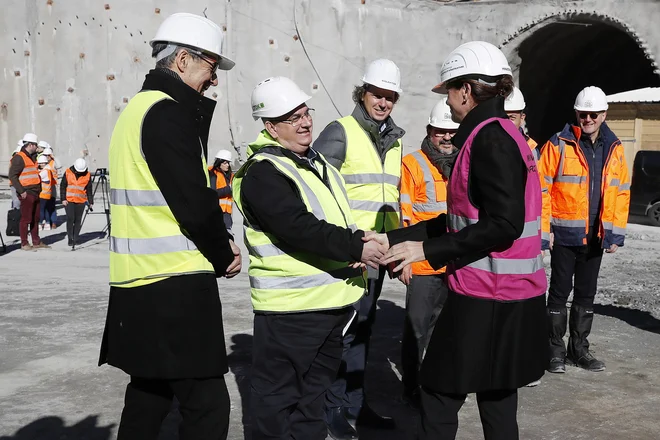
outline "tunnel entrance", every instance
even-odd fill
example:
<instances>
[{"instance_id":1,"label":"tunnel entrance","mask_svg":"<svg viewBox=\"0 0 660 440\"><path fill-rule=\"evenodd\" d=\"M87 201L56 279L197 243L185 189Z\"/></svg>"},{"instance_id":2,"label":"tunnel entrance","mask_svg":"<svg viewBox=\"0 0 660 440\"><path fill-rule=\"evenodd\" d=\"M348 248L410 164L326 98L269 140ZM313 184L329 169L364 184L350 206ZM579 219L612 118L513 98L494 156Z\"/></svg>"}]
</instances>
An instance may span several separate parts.
<instances>
[{"instance_id":1,"label":"tunnel entrance","mask_svg":"<svg viewBox=\"0 0 660 440\"><path fill-rule=\"evenodd\" d=\"M519 86L524 93L527 105L527 126L531 137L542 144L569 122L574 123L575 117L573 107L575 98L581 89L590 85L601 87L607 95L629 90L660 85L660 76L656 75L651 61L633 37L617 26L593 19L580 18L575 21L556 22L545 26L535 32L519 45L518 50L521 62L519 70Z\"/></svg>"}]
</instances>

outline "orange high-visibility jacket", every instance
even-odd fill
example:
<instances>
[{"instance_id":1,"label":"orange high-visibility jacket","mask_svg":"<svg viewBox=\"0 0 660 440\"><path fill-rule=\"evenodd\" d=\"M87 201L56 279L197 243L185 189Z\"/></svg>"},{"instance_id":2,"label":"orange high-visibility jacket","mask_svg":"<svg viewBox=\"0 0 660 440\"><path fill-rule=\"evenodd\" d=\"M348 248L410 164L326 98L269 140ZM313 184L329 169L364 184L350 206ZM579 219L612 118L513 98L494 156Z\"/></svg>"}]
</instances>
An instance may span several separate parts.
<instances>
[{"instance_id":1,"label":"orange high-visibility jacket","mask_svg":"<svg viewBox=\"0 0 660 440\"><path fill-rule=\"evenodd\" d=\"M234 174L232 173L229 184L226 180L225 176L221 171L217 170L212 166L209 166L208 169L215 174L216 178L216 189L220 189L228 186L233 180ZM231 192L227 196L219 197L219 204L222 211L229 214L232 214L233 199Z\"/></svg>"},{"instance_id":2,"label":"orange high-visibility jacket","mask_svg":"<svg viewBox=\"0 0 660 440\"><path fill-rule=\"evenodd\" d=\"M432 219L443 213L447 213L447 180L421 149L403 157L401 171L400 206L403 226L407 227L422 221ZM412 273L416 275L433 275L445 272L445 267L435 271L427 261L412 263Z\"/></svg>"},{"instance_id":3,"label":"orange high-visibility jacket","mask_svg":"<svg viewBox=\"0 0 660 440\"><path fill-rule=\"evenodd\" d=\"M39 185L41 181L37 164L27 155L23 151L19 151L17 154L23 158L24 164L24 168L19 176L19 180L20 184L24 186Z\"/></svg>"},{"instance_id":4,"label":"orange high-visibility jacket","mask_svg":"<svg viewBox=\"0 0 660 440\"><path fill-rule=\"evenodd\" d=\"M90 173L88 171L77 179L75 173L68 168L65 173L65 178L67 179L66 196L66 201L74 203L84 203L88 201L86 187L90 180Z\"/></svg>"},{"instance_id":5,"label":"orange high-visibility jacket","mask_svg":"<svg viewBox=\"0 0 660 440\"><path fill-rule=\"evenodd\" d=\"M48 181L41 180L41 184L42 188L39 197L45 200L50 200L52 197L52 189L56 182L53 172L49 168L44 168L48 174Z\"/></svg>"},{"instance_id":6,"label":"orange high-visibility jacket","mask_svg":"<svg viewBox=\"0 0 660 440\"><path fill-rule=\"evenodd\" d=\"M600 227L598 233L606 250L613 244L623 247L628 216L630 196L630 180L622 144L604 122L600 129L606 159L601 182L590 182L588 164L579 146L581 131L579 127L567 124L562 132L555 134L542 148L539 164L543 194L542 233L542 242L543 250L549 248L550 232L554 233L554 243L566 246L577 246L586 245L589 231L589 197L591 184L600 185L601 193Z\"/></svg>"}]
</instances>

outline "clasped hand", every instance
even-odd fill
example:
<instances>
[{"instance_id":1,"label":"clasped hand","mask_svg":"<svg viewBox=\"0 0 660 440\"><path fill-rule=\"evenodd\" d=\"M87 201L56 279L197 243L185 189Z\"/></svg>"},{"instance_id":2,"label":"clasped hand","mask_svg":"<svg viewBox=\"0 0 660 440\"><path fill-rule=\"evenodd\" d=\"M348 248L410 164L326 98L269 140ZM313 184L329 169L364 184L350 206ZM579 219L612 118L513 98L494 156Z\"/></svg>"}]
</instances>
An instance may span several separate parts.
<instances>
[{"instance_id":1,"label":"clasped hand","mask_svg":"<svg viewBox=\"0 0 660 440\"><path fill-rule=\"evenodd\" d=\"M365 264L377 269L379 265L386 265L393 262L398 262L398 265L392 270L394 272L404 271L399 279L407 285L410 279L410 271L408 267L412 263L426 260L423 247L423 242L407 241L390 247L388 238L386 234L378 233L368 230L363 238L365 242L360 263L354 263L352 267L364 267Z\"/></svg>"}]
</instances>

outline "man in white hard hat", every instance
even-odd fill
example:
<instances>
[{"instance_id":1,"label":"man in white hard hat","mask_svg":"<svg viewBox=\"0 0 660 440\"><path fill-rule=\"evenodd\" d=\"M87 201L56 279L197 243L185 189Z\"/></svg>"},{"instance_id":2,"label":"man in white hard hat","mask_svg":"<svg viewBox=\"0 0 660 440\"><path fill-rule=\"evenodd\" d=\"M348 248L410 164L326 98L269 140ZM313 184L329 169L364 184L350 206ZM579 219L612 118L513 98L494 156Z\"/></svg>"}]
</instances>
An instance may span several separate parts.
<instances>
[{"instance_id":1,"label":"man in white hard hat","mask_svg":"<svg viewBox=\"0 0 660 440\"><path fill-rule=\"evenodd\" d=\"M378 59L369 64L360 84L354 88L352 96L356 106L351 115L332 122L322 131L315 143L315 148L325 156L342 174L345 180L353 216L359 228L369 231L385 232L399 227L399 185L403 147L401 139L406 132L397 126L390 115L402 92L400 72L395 63L386 59ZM355 437L354 426L359 423L381 428L394 428L393 418L378 415L365 403L364 380L370 336L375 317L377 301L381 292L385 271L382 267L380 271L369 270L368 295L364 297L358 306L358 317L344 339L345 348L340 375L329 391L327 397L327 414L330 433L337 439Z\"/></svg>"},{"instance_id":2,"label":"man in white hard hat","mask_svg":"<svg viewBox=\"0 0 660 440\"><path fill-rule=\"evenodd\" d=\"M524 125L526 121L526 112L525 114L526 103L523 94L519 88L514 87L513 92L509 95L505 101L505 111L509 118L520 131L525 138L536 159L539 160L540 153L537 142L536 142L525 132Z\"/></svg>"},{"instance_id":3,"label":"man in white hard hat","mask_svg":"<svg viewBox=\"0 0 660 440\"><path fill-rule=\"evenodd\" d=\"M15 188L9 179L9 184L11 196L11 209L20 209L20 200L17 193ZM17 146L12 153L11 157L12 158L19 152L20 152L23 147L23 142L22 138L17 141ZM11 163L11 158L10 160Z\"/></svg>"},{"instance_id":4,"label":"man in white hard hat","mask_svg":"<svg viewBox=\"0 0 660 440\"><path fill-rule=\"evenodd\" d=\"M550 352L549 373L564 373L567 360L588 371L603 371L606 364L593 356L589 349L588 337L592 327L594 313L593 306L597 288L597 280L604 250L608 253L613 253L624 244L630 202L630 182L623 145L606 123L608 105L605 93L599 87L585 87L578 95L574 106L577 125L568 124L548 141L542 149L539 164L543 188L543 247L551 251L551 274L547 306ZM572 289L573 295L569 320L566 302ZM563 339L568 323L569 330L568 351Z\"/></svg>"},{"instance_id":5,"label":"man in white hard hat","mask_svg":"<svg viewBox=\"0 0 660 440\"><path fill-rule=\"evenodd\" d=\"M254 312L254 336L251 381L251 413L252 439L291 439L324 440L327 433L324 414L324 395L339 371L342 349L342 332L354 315L354 306L364 294L366 283L360 261L378 267L377 260L386 248L363 244L364 231L355 227L341 174L312 148L313 110L306 105L310 97L287 77L273 77L260 82L251 93L252 117L263 120L264 128L248 150L250 156L234 177L233 192L236 203L244 218L246 245L250 254L249 274Z\"/></svg>"},{"instance_id":6,"label":"man in white hard hat","mask_svg":"<svg viewBox=\"0 0 660 440\"><path fill-rule=\"evenodd\" d=\"M32 133L26 133L22 139L22 147L12 158L9 169L8 177L20 200L21 217L19 225L19 231L21 243L21 250L30 251L51 247L40 241L39 226L41 180L36 160L36 152L38 141L37 135ZM32 244L28 243L28 230L31 236Z\"/></svg>"},{"instance_id":7,"label":"man in white hard hat","mask_svg":"<svg viewBox=\"0 0 660 440\"><path fill-rule=\"evenodd\" d=\"M220 208L223 212L224 224L230 235L233 225L232 214L233 200L231 183L233 178L233 173L231 168L232 156L230 150L221 149L217 153L213 164L209 166L210 187L216 190Z\"/></svg>"},{"instance_id":8,"label":"man in white hard hat","mask_svg":"<svg viewBox=\"0 0 660 440\"><path fill-rule=\"evenodd\" d=\"M403 157L401 172L401 199L400 203L403 227L407 227L434 218L447 211L447 184L458 150L451 141L460 125L452 120L451 111L443 94L431 112L426 129L427 135L422 142L420 149ZM447 295L447 287L444 280L445 268L433 269L427 261L412 264L402 276L402 281L407 284L406 303L406 315L402 337L402 380L404 387L404 398L414 407L419 407L420 400L418 373L426 347Z\"/></svg>"},{"instance_id":9,"label":"man in white hard hat","mask_svg":"<svg viewBox=\"0 0 660 440\"><path fill-rule=\"evenodd\" d=\"M72 247L80 243L79 238L79 234L82 224L84 209L86 205L93 206L94 202L93 197L91 175L88 169L86 161L82 158L78 158L71 167L66 170L60 184L60 194L62 204L65 208L67 219L67 232L68 246Z\"/></svg>"},{"instance_id":10,"label":"man in white hard hat","mask_svg":"<svg viewBox=\"0 0 660 440\"><path fill-rule=\"evenodd\" d=\"M141 91L131 99L117 121L109 146L110 204L112 223L110 238L110 299L99 364L107 363L121 369L132 377L126 389L125 404L118 432L118 439L156 439L162 421L169 411L173 397L177 398L182 417L180 439L226 439L228 434L230 402L223 374L228 371L220 300L216 277L234 277L241 269L240 251L227 232L215 190L210 187L206 158L209 130L216 102L202 95L207 89L218 84L216 70L230 70L235 63L222 54L223 30L208 18L186 13L177 13L166 18L151 41L156 67L147 74Z\"/></svg>"}]
</instances>

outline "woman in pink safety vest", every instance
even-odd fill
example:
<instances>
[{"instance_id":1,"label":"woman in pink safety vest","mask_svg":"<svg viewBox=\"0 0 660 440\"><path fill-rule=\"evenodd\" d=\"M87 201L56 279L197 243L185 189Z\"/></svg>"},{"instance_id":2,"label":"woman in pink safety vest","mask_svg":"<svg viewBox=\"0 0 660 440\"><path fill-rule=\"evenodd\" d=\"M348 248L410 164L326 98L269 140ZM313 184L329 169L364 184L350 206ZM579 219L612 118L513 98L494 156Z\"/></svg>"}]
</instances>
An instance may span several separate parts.
<instances>
[{"instance_id":1,"label":"woman in pink safety vest","mask_svg":"<svg viewBox=\"0 0 660 440\"><path fill-rule=\"evenodd\" d=\"M398 262L395 272L402 269L406 278L412 262L427 260L433 268L447 267L447 282L450 292L432 335L420 372L422 410L419 439L427 440L454 439L458 428L458 413L468 393L476 393L486 440L513 440L519 438L517 420L517 389L541 378L548 363L545 299L546 281L541 252L541 188L534 158L524 138L508 118L504 110L504 101L513 89L511 70L503 53L490 43L475 41L460 46L449 55L441 69L441 82L433 91L447 94L453 120L461 124L452 142L460 149L448 185L448 214L410 227L373 237L391 248L382 260L383 264Z\"/></svg>"}]
</instances>

